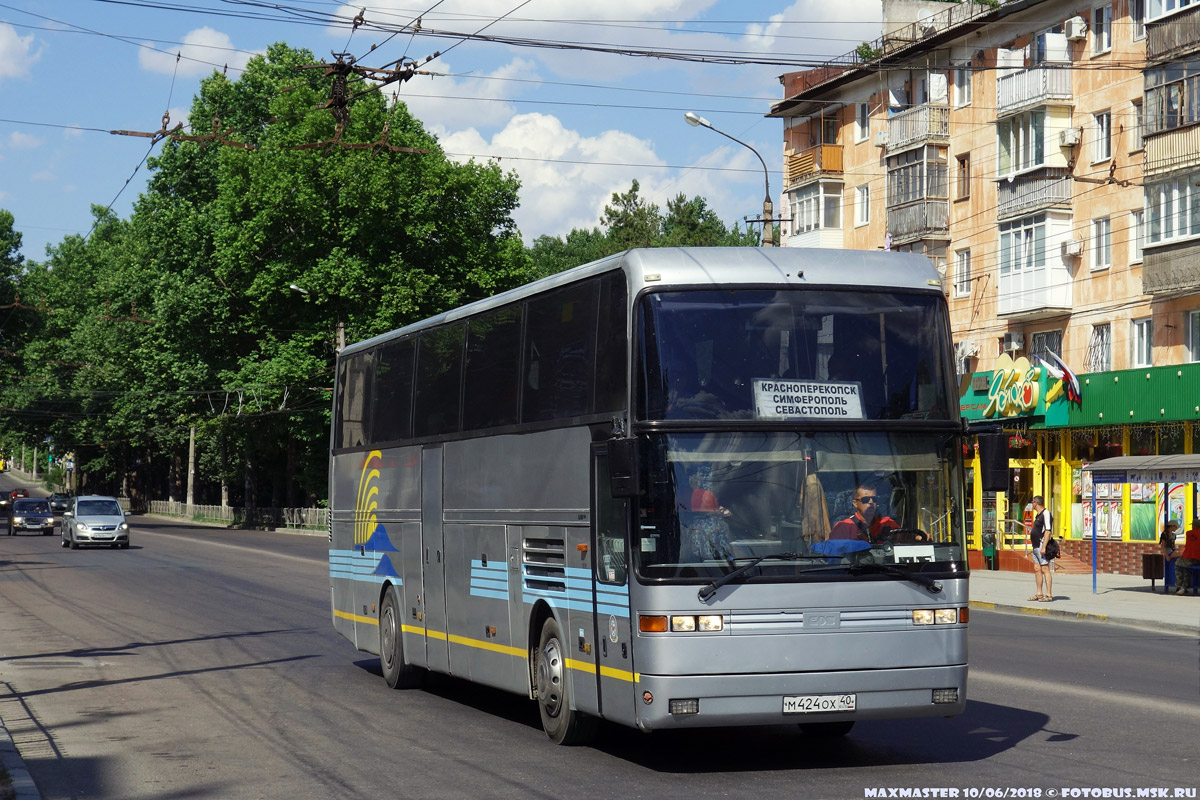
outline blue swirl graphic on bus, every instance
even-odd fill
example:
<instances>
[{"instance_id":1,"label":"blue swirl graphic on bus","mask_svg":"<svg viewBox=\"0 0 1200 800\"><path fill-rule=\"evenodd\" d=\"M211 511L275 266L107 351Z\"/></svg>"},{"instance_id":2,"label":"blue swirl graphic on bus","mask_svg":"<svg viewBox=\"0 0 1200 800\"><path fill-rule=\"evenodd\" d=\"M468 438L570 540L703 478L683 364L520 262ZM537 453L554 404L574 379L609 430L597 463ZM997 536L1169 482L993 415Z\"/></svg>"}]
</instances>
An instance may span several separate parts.
<instances>
[{"instance_id":1,"label":"blue swirl graphic on bus","mask_svg":"<svg viewBox=\"0 0 1200 800\"><path fill-rule=\"evenodd\" d=\"M375 449L369 453L362 467L355 508L354 527L354 544L376 552L385 551L397 551L390 541L385 526L379 522L376 514L380 490L379 483L381 475L379 466L382 462L382 453ZM384 573L377 570L376 574L396 575L389 562ZM382 560L378 569L385 569Z\"/></svg>"}]
</instances>

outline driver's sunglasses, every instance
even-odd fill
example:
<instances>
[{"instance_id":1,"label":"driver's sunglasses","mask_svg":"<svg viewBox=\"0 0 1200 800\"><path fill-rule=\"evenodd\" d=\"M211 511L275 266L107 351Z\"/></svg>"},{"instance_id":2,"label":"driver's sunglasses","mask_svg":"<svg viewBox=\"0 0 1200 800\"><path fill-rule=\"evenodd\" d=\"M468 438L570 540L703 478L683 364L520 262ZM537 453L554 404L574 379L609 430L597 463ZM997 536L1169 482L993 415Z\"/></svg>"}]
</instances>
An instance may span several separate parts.
<instances>
[{"instance_id":1,"label":"driver's sunglasses","mask_svg":"<svg viewBox=\"0 0 1200 800\"><path fill-rule=\"evenodd\" d=\"M877 503L877 496L866 496L860 498L856 501L865 504L873 504Z\"/></svg>"}]
</instances>

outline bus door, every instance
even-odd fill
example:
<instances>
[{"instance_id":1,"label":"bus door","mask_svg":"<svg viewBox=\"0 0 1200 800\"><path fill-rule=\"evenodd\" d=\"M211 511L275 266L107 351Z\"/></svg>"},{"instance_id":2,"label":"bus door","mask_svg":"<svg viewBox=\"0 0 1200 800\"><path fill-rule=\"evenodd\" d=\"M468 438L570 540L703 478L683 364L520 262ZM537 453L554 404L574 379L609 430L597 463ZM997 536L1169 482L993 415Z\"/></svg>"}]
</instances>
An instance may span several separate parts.
<instances>
[{"instance_id":1,"label":"bus door","mask_svg":"<svg viewBox=\"0 0 1200 800\"><path fill-rule=\"evenodd\" d=\"M629 545L630 503L628 499L612 497L609 485L608 459L606 453L598 452L593 455L592 492L593 582L596 613L595 652L600 713L605 718L631 725L635 724L635 693L629 584Z\"/></svg>"},{"instance_id":2,"label":"bus door","mask_svg":"<svg viewBox=\"0 0 1200 800\"><path fill-rule=\"evenodd\" d=\"M432 671L449 672L448 628L445 591L445 552L443 532L443 451L439 445L422 448L421 493L422 602L425 633L427 666Z\"/></svg>"}]
</instances>

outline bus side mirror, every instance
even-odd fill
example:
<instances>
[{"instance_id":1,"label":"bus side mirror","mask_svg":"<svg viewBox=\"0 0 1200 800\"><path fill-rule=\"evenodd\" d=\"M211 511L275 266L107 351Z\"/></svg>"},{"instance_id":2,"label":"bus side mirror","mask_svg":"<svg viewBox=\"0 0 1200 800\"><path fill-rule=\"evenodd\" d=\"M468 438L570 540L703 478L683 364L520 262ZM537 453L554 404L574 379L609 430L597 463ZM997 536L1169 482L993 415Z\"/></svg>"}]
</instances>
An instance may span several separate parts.
<instances>
[{"instance_id":1,"label":"bus side mirror","mask_svg":"<svg viewBox=\"0 0 1200 800\"><path fill-rule=\"evenodd\" d=\"M639 496L640 483L638 471L637 442L635 438L619 438L609 440L608 447L609 482L611 495L616 498Z\"/></svg>"},{"instance_id":2,"label":"bus side mirror","mask_svg":"<svg viewBox=\"0 0 1200 800\"><path fill-rule=\"evenodd\" d=\"M985 492L1005 492L1009 491L1008 478L1008 445L1007 436L1002 433L978 434L980 476L981 490Z\"/></svg>"}]
</instances>

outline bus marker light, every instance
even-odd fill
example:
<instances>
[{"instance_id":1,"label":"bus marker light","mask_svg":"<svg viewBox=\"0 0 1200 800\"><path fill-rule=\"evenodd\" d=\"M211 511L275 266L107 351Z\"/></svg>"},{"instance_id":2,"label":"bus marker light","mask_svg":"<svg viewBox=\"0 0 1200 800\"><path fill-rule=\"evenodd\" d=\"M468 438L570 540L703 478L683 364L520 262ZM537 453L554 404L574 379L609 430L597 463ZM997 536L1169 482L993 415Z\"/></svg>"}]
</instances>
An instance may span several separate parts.
<instances>
[{"instance_id":1,"label":"bus marker light","mask_svg":"<svg viewBox=\"0 0 1200 800\"><path fill-rule=\"evenodd\" d=\"M653 694L649 691L644 691L642 697L644 703L648 705L653 703Z\"/></svg>"},{"instance_id":2,"label":"bus marker light","mask_svg":"<svg viewBox=\"0 0 1200 800\"><path fill-rule=\"evenodd\" d=\"M912 611L912 620L914 625L930 625L934 624L934 613L932 609L917 609Z\"/></svg>"},{"instance_id":3,"label":"bus marker light","mask_svg":"<svg viewBox=\"0 0 1200 800\"><path fill-rule=\"evenodd\" d=\"M580 543L576 545L578 551L585 554L588 550L588 544L584 543Z\"/></svg>"},{"instance_id":4,"label":"bus marker light","mask_svg":"<svg viewBox=\"0 0 1200 800\"><path fill-rule=\"evenodd\" d=\"M958 610L954 608L948 608L946 609L936 609L935 614L935 624L956 624L958 620Z\"/></svg>"},{"instance_id":5,"label":"bus marker light","mask_svg":"<svg viewBox=\"0 0 1200 800\"><path fill-rule=\"evenodd\" d=\"M644 632L667 632L667 616L639 615L639 631Z\"/></svg>"},{"instance_id":6,"label":"bus marker light","mask_svg":"<svg viewBox=\"0 0 1200 800\"><path fill-rule=\"evenodd\" d=\"M969 607L963 607L958 609L959 623L964 624L969 622Z\"/></svg>"},{"instance_id":7,"label":"bus marker light","mask_svg":"<svg viewBox=\"0 0 1200 800\"><path fill-rule=\"evenodd\" d=\"M932 702L935 704L954 704L958 702L958 688L932 689Z\"/></svg>"},{"instance_id":8,"label":"bus marker light","mask_svg":"<svg viewBox=\"0 0 1200 800\"><path fill-rule=\"evenodd\" d=\"M702 615L697 618L697 628L701 631L721 631L723 628L723 618L719 615Z\"/></svg>"},{"instance_id":9,"label":"bus marker light","mask_svg":"<svg viewBox=\"0 0 1200 800\"><path fill-rule=\"evenodd\" d=\"M672 631L681 632L694 632L696 629L696 618L693 616L672 616L670 619L670 627Z\"/></svg>"},{"instance_id":10,"label":"bus marker light","mask_svg":"<svg viewBox=\"0 0 1200 800\"><path fill-rule=\"evenodd\" d=\"M673 715L679 715L698 714L699 710L699 698L689 698L687 699L669 699L668 704L669 713Z\"/></svg>"}]
</instances>

